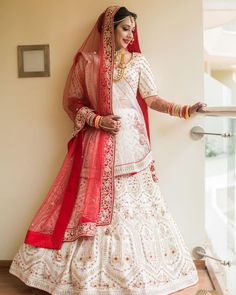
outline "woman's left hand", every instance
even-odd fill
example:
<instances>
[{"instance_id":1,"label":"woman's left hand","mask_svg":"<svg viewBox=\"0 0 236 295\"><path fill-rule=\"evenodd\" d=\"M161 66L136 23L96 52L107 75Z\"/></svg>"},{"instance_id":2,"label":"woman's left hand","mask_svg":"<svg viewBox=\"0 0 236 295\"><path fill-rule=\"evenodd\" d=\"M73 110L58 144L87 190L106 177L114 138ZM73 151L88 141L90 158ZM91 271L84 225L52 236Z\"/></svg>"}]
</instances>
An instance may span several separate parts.
<instances>
[{"instance_id":1,"label":"woman's left hand","mask_svg":"<svg viewBox=\"0 0 236 295\"><path fill-rule=\"evenodd\" d=\"M189 111L189 113L190 117L193 113L197 112L201 112L201 110L202 108L207 106L207 104L200 102L195 103L194 105L190 106Z\"/></svg>"}]
</instances>

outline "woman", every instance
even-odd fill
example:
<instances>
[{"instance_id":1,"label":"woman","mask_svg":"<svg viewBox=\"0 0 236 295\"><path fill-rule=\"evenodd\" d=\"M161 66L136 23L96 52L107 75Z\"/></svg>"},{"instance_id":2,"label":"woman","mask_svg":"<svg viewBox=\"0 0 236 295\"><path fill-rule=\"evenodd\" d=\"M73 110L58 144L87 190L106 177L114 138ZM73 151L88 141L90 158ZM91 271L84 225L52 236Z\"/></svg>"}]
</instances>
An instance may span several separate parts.
<instances>
[{"instance_id":1,"label":"woman","mask_svg":"<svg viewBox=\"0 0 236 295\"><path fill-rule=\"evenodd\" d=\"M113 6L108 8L99 18L89 36L76 55L68 77L64 93L64 108L74 123L74 134L68 145L68 152L57 177L45 200L33 220L27 233L25 241L13 261L10 272L18 277L28 285L44 290L52 294L73 294L90 295L101 294L164 295L187 287L196 283L198 279L196 269L180 234L161 196L150 147L147 108L186 118L202 108L203 104L199 102L191 106L181 106L165 101L159 97L148 62L140 52L136 24L136 15L123 7Z\"/></svg>"}]
</instances>

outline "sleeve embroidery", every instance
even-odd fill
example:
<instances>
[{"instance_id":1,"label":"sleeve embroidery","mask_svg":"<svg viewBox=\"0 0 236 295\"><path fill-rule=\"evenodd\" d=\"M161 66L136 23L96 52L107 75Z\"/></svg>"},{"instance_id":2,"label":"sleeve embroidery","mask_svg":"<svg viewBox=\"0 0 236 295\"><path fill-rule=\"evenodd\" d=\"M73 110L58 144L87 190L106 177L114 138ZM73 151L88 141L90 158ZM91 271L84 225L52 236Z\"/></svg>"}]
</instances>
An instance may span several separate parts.
<instances>
[{"instance_id":1,"label":"sleeve embroidery","mask_svg":"<svg viewBox=\"0 0 236 295\"><path fill-rule=\"evenodd\" d=\"M143 99L150 96L158 95L158 91L156 85L154 81L154 77L149 64L145 57L142 54L141 58L140 69L139 86L138 84L139 91Z\"/></svg>"}]
</instances>

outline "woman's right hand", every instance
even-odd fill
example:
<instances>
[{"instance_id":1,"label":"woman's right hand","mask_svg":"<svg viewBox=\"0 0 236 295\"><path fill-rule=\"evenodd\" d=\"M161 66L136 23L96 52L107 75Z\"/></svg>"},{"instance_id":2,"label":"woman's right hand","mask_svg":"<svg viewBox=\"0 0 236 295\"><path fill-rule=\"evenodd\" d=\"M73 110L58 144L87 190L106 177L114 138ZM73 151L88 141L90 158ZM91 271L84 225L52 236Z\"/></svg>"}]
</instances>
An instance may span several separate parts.
<instances>
[{"instance_id":1,"label":"woman's right hand","mask_svg":"<svg viewBox=\"0 0 236 295\"><path fill-rule=\"evenodd\" d=\"M108 116L103 116L101 120L100 125L101 129L105 130L104 131L112 133L114 135L116 135L119 130L121 126L121 122L120 121L121 117L114 115L106 115Z\"/></svg>"}]
</instances>

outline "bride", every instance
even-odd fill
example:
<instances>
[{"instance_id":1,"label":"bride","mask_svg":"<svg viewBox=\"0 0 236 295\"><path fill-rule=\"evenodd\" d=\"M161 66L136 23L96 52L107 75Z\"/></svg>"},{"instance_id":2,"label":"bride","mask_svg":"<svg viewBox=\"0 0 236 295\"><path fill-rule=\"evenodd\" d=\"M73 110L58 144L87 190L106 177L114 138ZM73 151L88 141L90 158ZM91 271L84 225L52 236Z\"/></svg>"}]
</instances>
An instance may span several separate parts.
<instances>
[{"instance_id":1,"label":"bride","mask_svg":"<svg viewBox=\"0 0 236 295\"><path fill-rule=\"evenodd\" d=\"M180 233L164 201L160 190L150 145L147 107L174 116L186 119L205 105L201 101L193 105L178 105L160 98L147 58L140 52L136 21L137 15L124 7L110 6L101 14L89 35L75 56L65 87L63 103L64 108L74 123L74 133L68 144L68 151L61 168L49 192L34 218L26 235L25 241L14 258L10 271L28 285L56 295L69 294L92 295L166 295L195 284L198 280L197 271Z\"/></svg>"}]
</instances>

